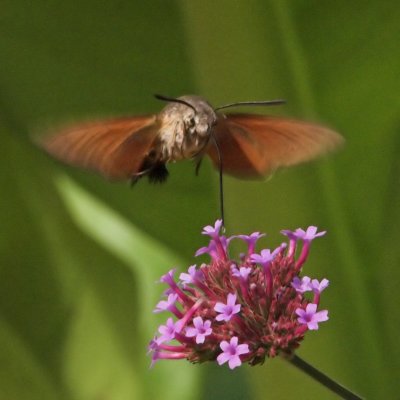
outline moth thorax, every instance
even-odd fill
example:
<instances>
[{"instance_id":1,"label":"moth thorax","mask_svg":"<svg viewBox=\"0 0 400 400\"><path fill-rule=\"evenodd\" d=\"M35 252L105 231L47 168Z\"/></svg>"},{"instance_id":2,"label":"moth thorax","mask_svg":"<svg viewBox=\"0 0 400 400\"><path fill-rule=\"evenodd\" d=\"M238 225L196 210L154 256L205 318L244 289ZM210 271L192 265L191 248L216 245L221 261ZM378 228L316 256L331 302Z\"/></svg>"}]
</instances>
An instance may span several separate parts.
<instances>
[{"instance_id":1,"label":"moth thorax","mask_svg":"<svg viewBox=\"0 0 400 400\"><path fill-rule=\"evenodd\" d=\"M161 130L160 135L161 148L162 158L166 161L177 161L182 159L186 159L194 157L202 151L208 142L210 133L207 131L199 133L195 129L191 128L188 129L182 121L177 121L171 126L165 127Z\"/></svg>"},{"instance_id":2,"label":"moth thorax","mask_svg":"<svg viewBox=\"0 0 400 400\"><path fill-rule=\"evenodd\" d=\"M208 143L210 135L210 127L202 121L199 120L198 116L193 115L186 118L168 118L167 122L164 118L164 120L160 132L160 139L162 159L166 161L176 161L191 158L200 153Z\"/></svg>"},{"instance_id":3,"label":"moth thorax","mask_svg":"<svg viewBox=\"0 0 400 400\"><path fill-rule=\"evenodd\" d=\"M172 102L165 107L159 115L160 123L160 137L162 158L166 161L176 161L194 157L202 152L210 139L211 129L216 122L216 115L211 106L203 99L197 96L184 96L179 99L191 105L191 107L186 104L177 103Z\"/></svg>"}]
</instances>

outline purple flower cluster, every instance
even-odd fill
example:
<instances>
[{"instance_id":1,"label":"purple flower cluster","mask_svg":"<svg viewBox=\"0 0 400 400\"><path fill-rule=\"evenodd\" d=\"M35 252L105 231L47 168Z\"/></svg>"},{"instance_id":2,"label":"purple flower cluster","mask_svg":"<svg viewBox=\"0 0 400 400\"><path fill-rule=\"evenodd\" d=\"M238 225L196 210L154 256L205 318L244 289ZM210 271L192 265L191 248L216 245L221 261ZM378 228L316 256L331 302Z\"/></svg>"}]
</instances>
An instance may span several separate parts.
<instances>
[{"instance_id":1,"label":"purple flower cluster","mask_svg":"<svg viewBox=\"0 0 400 400\"><path fill-rule=\"evenodd\" d=\"M311 226L305 231L300 228L292 232L287 230L281 232L288 238L289 243L282 243L276 250L263 249L259 254L255 252L256 241L265 235L256 232L250 235L239 235L228 238L220 234L222 222L218 219L214 226L206 226L202 233L211 238L209 245L198 250L195 255L208 254L211 258L209 264L203 264L198 268L194 265L190 266L187 273L180 274L180 280L176 281L174 277L175 269L171 270L161 278L161 282L166 283L169 287L165 293L166 299L159 302L153 312L169 311L175 318L168 318L165 324L158 328L159 334L150 342L149 349L152 354L152 362L162 359L187 359L192 362L216 361L220 365L227 363L231 369L240 366L244 361L252 365L263 363L266 357L273 357L281 353L290 356L302 341L307 330L315 330L319 328L319 323L328 320L328 310L317 311L321 292L330 284L327 279L318 280L299 275L308 256L312 239L326 234ZM239 260L232 260L228 253L229 242L235 238L247 242L247 253L242 255Z\"/></svg>"}]
</instances>

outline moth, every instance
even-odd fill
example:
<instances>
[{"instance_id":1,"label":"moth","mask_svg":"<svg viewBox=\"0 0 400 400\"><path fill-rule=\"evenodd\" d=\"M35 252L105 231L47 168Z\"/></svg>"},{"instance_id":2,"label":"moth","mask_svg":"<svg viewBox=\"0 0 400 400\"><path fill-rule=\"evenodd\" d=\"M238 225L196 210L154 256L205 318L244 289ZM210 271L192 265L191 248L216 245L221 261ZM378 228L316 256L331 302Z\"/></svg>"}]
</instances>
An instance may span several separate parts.
<instances>
[{"instance_id":1,"label":"moth","mask_svg":"<svg viewBox=\"0 0 400 400\"><path fill-rule=\"evenodd\" d=\"M40 140L40 145L50 154L63 162L97 172L111 180L130 180L133 184L146 175L150 182L164 182L168 176L167 163L188 159L195 159L197 173L204 155L209 157L216 168L220 170L222 181L222 172L243 179L262 179L278 168L305 162L336 148L343 142L342 136L330 129L320 125L293 119L251 114L225 114L219 111L233 106L250 105L274 105L283 104L283 100L232 103L214 109L208 101L199 96L191 95L174 98L156 95L157 98L169 102L157 115L136 116L84 123L62 129L54 135L48 136Z\"/></svg>"}]
</instances>

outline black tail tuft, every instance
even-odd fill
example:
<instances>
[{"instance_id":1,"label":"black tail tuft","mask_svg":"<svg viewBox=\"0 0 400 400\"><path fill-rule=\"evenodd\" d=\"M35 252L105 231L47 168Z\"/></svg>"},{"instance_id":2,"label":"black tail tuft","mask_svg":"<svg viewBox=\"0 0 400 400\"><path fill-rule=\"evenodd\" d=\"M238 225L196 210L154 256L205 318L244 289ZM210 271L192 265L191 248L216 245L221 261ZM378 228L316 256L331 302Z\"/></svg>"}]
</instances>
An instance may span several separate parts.
<instances>
[{"instance_id":1,"label":"black tail tuft","mask_svg":"<svg viewBox=\"0 0 400 400\"><path fill-rule=\"evenodd\" d=\"M148 177L150 183L164 183L167 179L169 174L167 169L165 163L157 161L153 161L146 158L143 163L138 173L132 174L130 181L132 187L142 178L146 176Z\"/></svg>"},{"instance_id":2,"label":"black tail tuft","mask_svg":"<svg viewBox=\"0 0 400 400\"><path fill-rule=\"evenodd\" d=\"M149 171L148 176L148 178L150 183L162 183L166 181L168 177L169 173L166 167L165 163L158 163L153 166L153 168Z\"/></svg>"}]
</instances>

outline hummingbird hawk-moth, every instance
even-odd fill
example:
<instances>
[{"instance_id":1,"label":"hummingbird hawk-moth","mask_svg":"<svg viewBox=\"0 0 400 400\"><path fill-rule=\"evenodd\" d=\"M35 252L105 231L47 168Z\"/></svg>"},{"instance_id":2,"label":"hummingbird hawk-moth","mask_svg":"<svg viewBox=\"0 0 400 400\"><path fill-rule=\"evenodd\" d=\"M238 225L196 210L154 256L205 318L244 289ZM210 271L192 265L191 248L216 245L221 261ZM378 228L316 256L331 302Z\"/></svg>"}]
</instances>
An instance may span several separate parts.
<instances>
[{"instance_id":1,"label":"hummingbird hawk-moth","mask_svg":"<svg viewBox=\"0 0 400 400\"><path fill-rule=\"evenodd\" d=\"M129 180L133 183L146 175L151 182L164 182L169 175L165 164L186 159L194 159L197 164L196 172L204 155L208 156L214 165L222 172L242 179L261 179L280 167L285 167L310 160L333 149L342 143L343 139L338 133L317 124L284 118L250 114L224 114L217 111L233 106L262 104L266 105L283 104L282 100L267 102L246 102L229 104L215 109L201 96L188 95L177 98L155 97L169 102L157 115L137 116L90 122L66 128L55 134L41 139L40 144L51 155L69 164L95 171L112 180Z\"/></svg>"}]
</instances>

